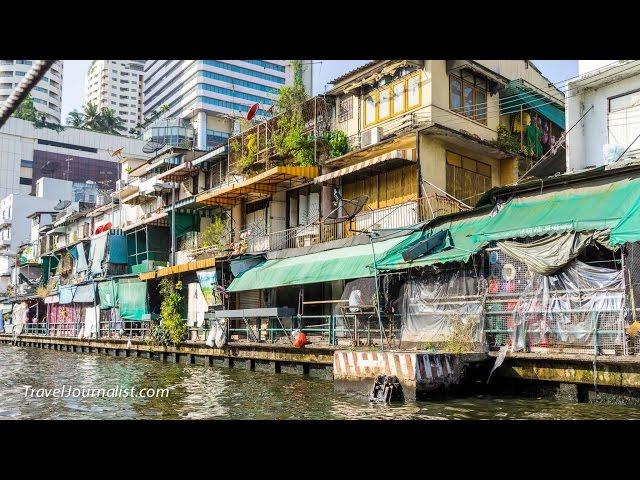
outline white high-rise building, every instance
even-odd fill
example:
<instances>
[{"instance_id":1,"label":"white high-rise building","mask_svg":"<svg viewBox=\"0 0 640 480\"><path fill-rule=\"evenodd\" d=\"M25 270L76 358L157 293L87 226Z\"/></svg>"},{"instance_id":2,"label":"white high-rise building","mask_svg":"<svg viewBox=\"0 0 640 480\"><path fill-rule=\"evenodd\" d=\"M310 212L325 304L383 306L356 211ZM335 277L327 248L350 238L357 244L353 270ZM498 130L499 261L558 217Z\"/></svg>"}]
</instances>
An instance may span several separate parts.
<instances>
[{"instance_id":1,"label":"white high-rise building","mask_svg":"<svg viewBox=\"0 0 640 480\"><path fill-rule=\"evenodd\" d=\"M148 60L145 65L145 79L143 109L144 116L148 117L164 105L168 105L168 111L161 117L172 119L167 122L159 122L145 133L145 138L170 143L175 139L182 140L186 134L180 129L193 128L197 139L197 148L207 150L225 142L234 129L234 118L244 118L252 104L259 103L256 119L269 117L268 110L277 98L279 87L293 83L293 69L289 60ZM303 61L303 81L308 92L312 94L312 61Z\"/></svg>"},{"instance_id":2,"label":"white high-rise building","mask_svg":"<svg viewBox=\"0 0 640 480\"><path fill-rule=\"evenodd\" d=\"M63 74L63 60L57 60L45 74L41 81L32 89L30 93L33 99L36 110L44 113L55 123L60 123L61 117L62 92ZM0 60L0 104L4 102L34 64L35 60Z\"/></svg>"},{"instance_id":3,"label":"white high-rise building","mask_svg":"<svg viewBox=\"0 0 640 480\"><path fill-rule=\"evenodd\" d=\"M145 60L93 60L86 74L84 96L84 104L93 103L100 109L106 107L115 111L117 116L124 121L128 131L142 121L143 117L142 107L143 93L144 71Z\"/></svg>"}]
</instances>

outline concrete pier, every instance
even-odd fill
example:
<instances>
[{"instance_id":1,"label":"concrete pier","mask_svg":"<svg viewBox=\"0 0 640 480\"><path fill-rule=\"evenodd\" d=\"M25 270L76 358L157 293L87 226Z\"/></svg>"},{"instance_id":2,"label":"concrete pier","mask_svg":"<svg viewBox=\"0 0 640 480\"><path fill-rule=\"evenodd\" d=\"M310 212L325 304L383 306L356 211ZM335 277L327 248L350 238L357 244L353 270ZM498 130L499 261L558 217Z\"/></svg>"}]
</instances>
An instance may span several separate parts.
<instances>
[{"instance_id":1,"label":"concrete pier","mask_svg":"<svg viewBox=\"0 0 640 480\"><path fill-rule=\"evenodd\" d=\"M387 352L373 351L353 351L341 350L334 352L333 368L335 388L340 391L348 391L367 394L371 388L375 379L380 375L396 376L402 386L405 399L419 399L434 393L442 393L460 383L463 373L465 364L485 361L487 357L485 353L475 354L463 354L457 355L445 353L431 353L411 351L391 351Z\"/></svg>"}]
</instances>

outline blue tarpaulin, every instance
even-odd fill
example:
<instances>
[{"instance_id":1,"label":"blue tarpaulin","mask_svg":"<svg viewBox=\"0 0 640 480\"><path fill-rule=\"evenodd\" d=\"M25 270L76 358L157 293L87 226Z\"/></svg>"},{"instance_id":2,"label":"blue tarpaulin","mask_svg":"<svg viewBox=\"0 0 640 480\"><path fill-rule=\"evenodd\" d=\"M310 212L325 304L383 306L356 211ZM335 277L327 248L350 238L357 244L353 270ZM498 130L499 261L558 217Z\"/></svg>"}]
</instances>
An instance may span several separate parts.
<instances>
[{"instance_id":1,"label":"blue tarpaulin","mask_svg":"<svg viewBox=\"0 0 640 480\"><path fill-rule=\"evenodd\" d=\"M527 89L522 85L516 82L510 82L509 86L500 94L500 108L501 114L520 113L521 104L525 108L530 108L536 111L555 124L564 131L565 129L565 115L564 110L558 107L551 97Z\"/></svg>"},{"instance_id":2,"label":"blue tarpaulin","mask_svg":"<svg viewBox=\"0 0 640 480\"><path fill-rule=\"evenodd\" d=\"M126 236L122 235L110 234L108 237L108 253L107 262L115 264L127 264L127 245Z\"/></svg>"},{"instance_id":3,"label":"blue tarpaulin","mask_svg":"<svg viewBox=\"0 0 640 480\"><path fill-rule=\"evenodd\" d=\"M82 303L90 303L94 302L95 296L95 292L94 283L77 286L75 285L59 286L59 304Z\"/></svg>"}]
</instances>

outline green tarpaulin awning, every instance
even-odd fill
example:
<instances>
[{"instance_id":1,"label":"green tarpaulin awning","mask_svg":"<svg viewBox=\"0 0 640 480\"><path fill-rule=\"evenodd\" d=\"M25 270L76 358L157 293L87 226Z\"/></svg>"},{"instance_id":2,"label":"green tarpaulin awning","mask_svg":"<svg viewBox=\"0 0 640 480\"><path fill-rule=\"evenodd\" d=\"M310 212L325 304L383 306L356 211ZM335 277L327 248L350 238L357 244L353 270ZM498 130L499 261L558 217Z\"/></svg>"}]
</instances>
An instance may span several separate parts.
<instances>
[{"instance_id":1,"label":"green tarpaulin awning","mask_svg":"<svg viewBox=\"0 0 640 480\"><path fill-rule=\"evenodd\" d=\"M481 239L475 239L471 236L480 231L491 218L487 214L480 217L472 217L446 222L433 228L411 234L387 253L377 264L380 270L395 270L432 265L440 263L459 262L465 263L473 254L478 252L487 242ZM444 249L409 262L405 261L402 255L403 251L439 232L449 230L453 243Z\"/></svg>"},{"instance_id":2,"label":"green tarpaulin awning","mask_svg":"<svg viewBox=\"0 0 640 480\"><path fill-rule=\"evenodd\" d=\"M635 242L640 241L640 198L626 213L622 219L618 223L611 231L609 242L612 246L629 242Z\"/></svg>"},{"instance_id":3,"label":"green tarpaulin awning","mask_svg":"<svg viewBox=\"0 0 640 480\"><path fill-rule=\"evenodd\" d=\"M232 292L316 283L374 276L372 250L371 244L367 244L335 249L289 258L265 261L236 277L227 290ZM387 240L379 241L374 243L376 261L383 256L391 249L407 237L403 236Z\"/></svg>"},{"instance_id":4,"label":"green tarpaulin awning","mask_svg":"<svg viewBox=\"0 0 640 480\"><path fill-rule=\"evenodd\" d=\"M526 88L521 84L514 82L510 82L509 86L500 93L500 108L501 114L519 113L521 105L525 108L529 108L533 109L555 124L564 131L565 129L565 111L554 104L551 98L542 94Z\"/></svg>"},{"instance_id":5,"label":"green tarpaulin awning","mask_svg":"<svg viewBox=\"0 0 640 480\"><path fill-rule=\"evenodd\" d=\"M572 231L592 231L614 228L640 198L640 179L625 178L620 180L605 179L586 186L576 187L541 194L537 192L524 196L511 199L487 224L475 238L486 241L533 237L548 234Z\"/></svg>"},{"instance_id":6,"label":"green tarpaulin awning","mask_svg":"<svg viewBox=\"0 0 640 480\"><path fill-rule=\"evenodd\" d=\"M148 313L147 296L147 282L141 281L130 281L126 282L120 281L118 288L118 302L120 309L120 317L124 319L133 320L142 320L144 316Z\"/></svg>"},{"instance_id":7,"label":"green tarpaulin awning","mask_svg":"<svg viewBox=\"0 0 640 480\"><path fill-rule=\"evenodd\" d=\"M97 283L98 292L100 301L99 305L101 309L105 309L112 308L117 306L118 292L118 284L116 281L110 280Z\"/></svg>"}]
</instances>

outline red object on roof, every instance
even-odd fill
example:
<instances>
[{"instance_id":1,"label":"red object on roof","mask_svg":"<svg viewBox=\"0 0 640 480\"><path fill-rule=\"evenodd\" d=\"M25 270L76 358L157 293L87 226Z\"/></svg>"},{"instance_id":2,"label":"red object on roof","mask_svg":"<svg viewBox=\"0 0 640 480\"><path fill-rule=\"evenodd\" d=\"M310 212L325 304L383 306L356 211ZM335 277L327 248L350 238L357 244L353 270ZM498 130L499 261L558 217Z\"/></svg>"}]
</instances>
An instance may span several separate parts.
<instances>
[{"instance_id":1,"label":"red object on roof","mask_svg":"<svg viewBox=\"0 0 640 480\"><path fill-rule=\"evenodd\" d=\"M256 103L249 108L246 118L248 120L249 120L253 119L256 114L260 104Z\"/></svg>"}]
</instances>

